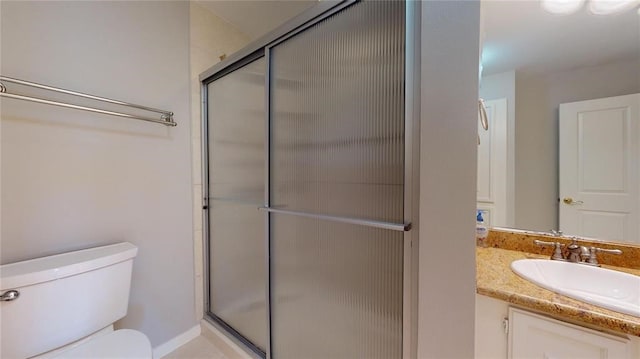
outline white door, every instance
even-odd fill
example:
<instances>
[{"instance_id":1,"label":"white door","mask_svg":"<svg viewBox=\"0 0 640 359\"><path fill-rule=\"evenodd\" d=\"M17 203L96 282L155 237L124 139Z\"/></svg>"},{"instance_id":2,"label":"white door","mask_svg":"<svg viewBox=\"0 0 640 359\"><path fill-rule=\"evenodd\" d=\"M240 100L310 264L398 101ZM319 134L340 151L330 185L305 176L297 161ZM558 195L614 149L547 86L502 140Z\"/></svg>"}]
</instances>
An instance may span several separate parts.
<instances>
[{"instance_id":1,"label":"white door","mask_svg":"<svg viewBox=\"0 0 640 359\"><path fill-rule=\"evenodd\" d=\"M480 140L478 150L477 197L477 208L483 211L485 225L489 227L507 226L507 191L506 187L507 179L507 100L505 98L495 100L485 101L485 107L490 128L486 132L478 123L478 129Z\"/></svg>"},{"instance_id":2,"label":"white door","mask_svg":"<svg viewBox=\"0 0 640 359\"><path fill-rule=\"evenodd\" d=\"M640 132L640 94L629 95L563 104L560 105L559 142L559 217L560 229L567 234L611 240L640 242L640 179L639 175L640 159L640 148L639 144Z\"/></svg>"}]
</instances>

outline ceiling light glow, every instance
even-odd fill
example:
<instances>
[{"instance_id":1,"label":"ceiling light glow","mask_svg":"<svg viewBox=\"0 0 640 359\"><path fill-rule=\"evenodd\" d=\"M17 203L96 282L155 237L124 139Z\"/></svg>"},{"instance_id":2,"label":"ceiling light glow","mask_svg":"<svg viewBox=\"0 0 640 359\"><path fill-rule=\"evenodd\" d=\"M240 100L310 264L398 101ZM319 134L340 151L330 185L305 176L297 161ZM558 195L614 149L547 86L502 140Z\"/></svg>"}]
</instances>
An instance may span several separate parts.
<instances>
[{"instance_id":1,"label":"ceiling light glow","mask_svg":"<svg viewBox=\"0 0 640 359\"><path fill-rule=\"evenodd\" d=\"M542 7L548 12L559 15L566 15L574 13L580 9L583 5L585 0L542 0Z\"/></svg>"},{"instance_id":2,"label":"ceiling light glow","mask_svg":"<svg viewBox=\"0 0 640 359\"><path fill-rule=\"evenodd\" d=\"M594 14L599 15L605 15L619 13L631 9L640 4L640 0L591 0L589 6L590 11Z\"/></svg>"}]
</instances>

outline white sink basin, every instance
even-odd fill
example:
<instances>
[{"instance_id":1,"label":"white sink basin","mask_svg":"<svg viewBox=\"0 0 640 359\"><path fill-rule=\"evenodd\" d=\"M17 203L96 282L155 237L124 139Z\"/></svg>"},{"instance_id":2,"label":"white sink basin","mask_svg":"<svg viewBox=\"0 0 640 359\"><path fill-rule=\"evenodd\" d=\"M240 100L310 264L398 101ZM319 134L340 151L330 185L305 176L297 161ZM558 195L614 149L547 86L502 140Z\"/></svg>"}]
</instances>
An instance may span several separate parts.
<instances>
[{"instance_id":1,"label":"white sink basin","mask_svg":"<svg viewBox=\"0 0 640 359\"><path fill-rule=\"evenodd\" d=\"M627 273L579 264L543 259L525 259L512 262L511 267L515 273L541 287L572 298L611 310L635 316L640 317L640 277Z\"/></svg>"}]
</instances>

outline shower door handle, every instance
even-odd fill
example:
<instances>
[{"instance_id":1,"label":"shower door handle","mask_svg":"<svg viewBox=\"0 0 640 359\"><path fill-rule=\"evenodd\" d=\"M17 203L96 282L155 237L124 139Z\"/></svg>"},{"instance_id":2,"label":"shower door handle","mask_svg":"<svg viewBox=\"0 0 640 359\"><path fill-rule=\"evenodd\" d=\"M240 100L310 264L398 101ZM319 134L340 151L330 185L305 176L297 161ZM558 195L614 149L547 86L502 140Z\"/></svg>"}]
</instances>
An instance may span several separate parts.
<instances>
[{"instance_id":1,"label":"shower door handle","mask_svg":"<svg viewBox=\"0 0 640 359\"><path fill-rule=\"evenodd\" d=\"M279 209L271 207L258 207L258 209L267 212L281 214L298 216L322 220L338 222L351 224L397 231L405 232L411 230L411 223L399 223L387 222L357 218L343 217L330 215L288 210Z\"/></svg>"}]
</instances>

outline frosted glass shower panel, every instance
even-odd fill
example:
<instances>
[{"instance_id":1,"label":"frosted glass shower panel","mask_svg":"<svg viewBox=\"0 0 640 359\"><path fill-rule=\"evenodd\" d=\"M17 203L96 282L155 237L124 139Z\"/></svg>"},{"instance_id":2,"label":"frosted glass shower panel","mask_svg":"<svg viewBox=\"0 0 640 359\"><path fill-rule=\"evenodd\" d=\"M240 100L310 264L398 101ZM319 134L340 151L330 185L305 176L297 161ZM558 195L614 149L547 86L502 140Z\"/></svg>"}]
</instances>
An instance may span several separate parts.
<instances>
[{"instance_id":1,"label":"frosted glass shower panel","mask_svg":"<svg viewBox=\"0 0 640 359\"><path fill-rule=\"evenodd\" d=\"M345 358L390 359L402 357L403 246L403 233L395 231L280 214L271 214L271 248L272 344L273 357L280 359L334 359Z\"/></svg>"},{"instance_id":2,"label":"frosted glass shower panel","mask_svg":"<svg viewBox=\"0 0 640 359\"><path fill-rule=\"evenodd\" d=\"M393 222L403 222L404 142L404 33L405 9L403 1L364 1L351 6L338 14L328 18L271 49L271 162L271 207L290 210Z\"/></svg>"},{"instance_id":3,"label":"frosted glass shower panel","mask_svg":"<svg viewBox=\"0 0 640 359\"><path fill-rule=\"evenodd\" d=\"M262 205L264 201L265 123L265 75L266 67L264 58L261 58L216 80L208 85L208 124L209 146L209 194L215 199L229 199L245 201Z\"/></svg>"},{"instance_id":4,"label":"frosted glass shower panel","mask_svg":"<svg viewBox=\"0 0 640 359\"><path fill-rule=\"evenodd\" d=\"M404 232L371 227L368 220L398 223L404 223L404 58L405 3L401 1L362 1L354 4L278 44L270 49L271 92L270 153L270 207L287 212L270 213L271 285L271 347L274 359L372 358L389 359L402 358L403 270ZM339 221L352 220L349 224Z\"/></svg>"},{"instance_id":5,"label":"frosted glass shower panel","mask_svg":"<svg viewBox=\"0 0 640 359\"><path fill-rule=\"evenodd\" d=\"M230 326L264 352L266 346L266 270L264 216L257 208L264 205L265 153L265 60L261 58L210 83L207 88L208 102L209 221L209 311Z\"/></svg>"}]
</instances>

